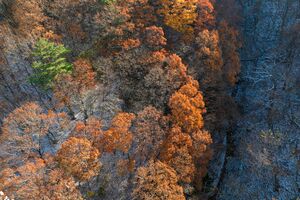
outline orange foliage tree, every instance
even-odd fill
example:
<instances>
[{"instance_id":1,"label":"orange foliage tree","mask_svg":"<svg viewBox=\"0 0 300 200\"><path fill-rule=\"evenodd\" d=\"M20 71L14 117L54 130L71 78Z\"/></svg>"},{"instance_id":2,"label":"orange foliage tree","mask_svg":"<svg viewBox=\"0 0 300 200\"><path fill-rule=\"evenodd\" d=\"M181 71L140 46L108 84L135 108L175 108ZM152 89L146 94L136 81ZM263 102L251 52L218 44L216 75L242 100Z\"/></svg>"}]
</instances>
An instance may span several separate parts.
<instances>
[{"instance_id":1,"label":"orange foliage tree","mask_svg":"<svg viewBox=\"0 0 300 200\"><path fill-rule=\"evenodd\" d=\"M150 161L147 167L140 167L137 171L135 178L135 187L132 194L132 199L135 200L145 199L158 200L185 200L182 187L177 184L178 180L176 173L172 168L165 164L159 161L154 162Z\"/></svg>"},{"instance_id":2,"label":"orange foliage tree","mask_svg":"<svg viewBox=\"0 0 300 200\"><path fill-rule=\"evenodd\" d=\"M98 141L101 144L97 144L102 147L104 152L113 152L117 150L127 153L130 147L132 142L133 136L130 130L132 120L135 118L135 115L130 113L118 113L113 119L111 123L111 125L109 129L103 133L103 139Z\"/></svg>"},{"instance_id":3,"label":"orange foliage tree","mask_svg":"<svg viewBox=\"0 0 300 200\"><path fill-rule=\"evenodd\" d=\"M77 59L73 64L73 74L72 74L76 83L78 86L78 90L80 91L92 88L95 86L95 73L92 68L91 62L89 60L83 59Z\"/></svg>"},{"instance_id":4,"label":"orange foliage tree","mask_svg":"<svg viewBox=\"0 0 300 200\"><path fill-rule=\"evenodd\" d=\"M88 180L99 173L100 167L100 163L99 159L100 153L88 140L84 138L79 138L71 137L63 143L57 154L56 158L60 166L66 173L71 175L81 181L85 181Z\"/></svg>"},{"instance_id":5,"label":"orange foliage tree","mask_svg":"<svg viewBox=\"0 0 300 200\"><path fill-rule=\"evenodd\" d=\"M131 145L133 138L133 136L130 130L131 124L135 117L135 115L130 113L118 113L112 120L111 125L108 130L104 131L102 129L102 124L100 120L92 116L88 118L85 122L79 121L76 124L74 131L72 132L72 136L77 138L88 139L91 143L91 144L102 152L106 152L111 153L117 150L127 153Z\"/></svg>"},{"instance_id":6,"label":"orange foliage tree","mask_svg":"<svg viewBox=\"0 0 300 200\"><path fill-rule=\"evenodd\" d=\"M97 146L99 140L102 139L103 135L102 126L101 120L100 120L95 117L91 116L85 121L87 122L78 121L76 124L74 131L72 132L72 136L79 138L85 138L89 140L92 144L100 149L101 148Z\"/></svg>"},{"instance_id":7,"label":"orange foliage tree","mask_svg":"<svg viewBox=\"0 0 300 200\"><path fill-rule=\"evenodd\" d=\"M180 127L181 127L184 132L191 133L200 129L202 129L204 124L202 114L206 112L205 106L201 92L199 90L199 85L197 81L191 80L190 82L183 86L176 92L172 95L169 101L169 106L171 110L172 116L172 121Z\"/></svg>"},{"instance_id":8,"label":"orange foliage tree","mask_svg":"<svg viewBox=\"0 0 300 200\"><path fill-rule=\"evenodd\" d=\"M138 39L128 39L121 41L121 45L124 50L127 50L134 49L140 46L141 44L140 40Z\"/></svg>"},{"instance_id":9,"label":"orange foliage tree","mask_svg":"<svg viewBox=\"0 0 300 200\"><path fill-rule=\"evenodd\" d=\"M131 5L133 8L130 13L132 17L131 19L132 19L135 25L138 29L143 29L146 27L154 25L157 21L157 18L155 14L155 9L153 5L151 5L149 0L138 0L134 1L131 1Z\"/></svg>"},{"instance_id":10,"label":"orange foliage tree","mask_svg":"<svg viewBox=\"0 0 300 200\"><path fill-rule=\"evenodd\" d=\"M219 46L219 35L217 31L209 31L206 29L200 32L199 32L195 42L197 46L197 50L196 52L197 58L201 61L200 66L204 68L209 68L215 71L221 69L222 63L222 54L221 50Z\"/></svg>"},{"instance_id":11,"label":"orange foliage tree","mask_svg":"<svg viewBox=\"0 0 300 200\"><path fill-rule=\"evenodd\" d=\"M195 167L192 155L191 154L192 150L193 142L191 138L188 134L182 132L180 127L176 126L171 129L168 137L165 142L162 152L160 156L161 160L168 164L170 166L176 171L178 178L180 182L191 183L193 180L194 175L195 171Z\"/></svg>"},{"instance_id":12,"label":"orange foliage tree","mask_svg":"<svg viewBox=\"0 0 300 200\"><path fill-rule=\"evenodd\" d=\"M55 113L50 111L46 114L42 113L41 107L35 103L30 102L23 105L15 110L9 115L5 118L4 123L2 129L3 134L0 135L0 152L1 156L7 161L2 164L6 163L10 163L10 165L14 165L18 166L26 161L31 158L38 157L43 157L44 152L43 151L41 144L42 139L47 136L51 139L51 141L55 144L62 135L58 133L69 129L69 121L65 113Z\"/></svg>"},{"instance_id":13,"label":"orange foliage tree","mask_svg":"<svg viewBox=\"0 0 300 200\"><path fill-rule=\"evenodd\" d=\"M134 172L135 168L135 160L131 158L127 159L122 159L117 162L117 166L118 174L122 176L127 175L129 173L130 173Z\"/></svg>"},{"instance_id":14,"label":"orange foliage tree","mask_svg":"<svg viewBox=\"0 0 300 200\"><path fill-rule=\"evenodd\" d=\"M197 189L202 189L203 183L203 178L206 176L207 172L207 168L208 164L212 157L213 151L210 147L213 141L212 140L211 135L208 131L204 130L199 130L197 131L192 133L192 136L191 136L193 143L191 154L193 156L193 160L197 170L195 172L194 177L194 183Z\"/></svg>"},{"instance_id":15,"label":"orange foliage tree","mask_svg":"<svg viewBox=\"0 0 300 200\"><path fill-rule=\"evenodd\" d=\"M146 27L145 32L145 41L148 46L154 48L154 49L159 48L160 48L165 45L166 45L166 41L167 41L164 35L164 32L162 28L161 27L153 26L149 26L151 27Z\"/></svg>"},{"instance_id":16,"label":"orange foliage tree","mask_svg":"<svg viewBox=\"0 0 300 200\"><path fill-rule=\"evenodd\" d=\"M172 95L169 102L169 106L171 110L171 117L173 124L178 126L182 129L183 133L178 129L173 129L173 133L169 136L172 137L166 143L164 159L179 172L179 176L182 176L184 181L188 182L192 180L193 177L187 175L187 173L192 171L196 168L186 166L182 160L189 160L194 163L197 170L195 179L197 184L197 188L201 189L202 180L206 173L208 161L210 160L212 154L209 146L212 142L211 136L208 132L203 130L204 124L202 114L206 112L205 106L201 92L199 90L199 86L198 82L194 80L190 80L187 84L183 86L176 92ZM173 156L172 152L177 152L177 151L182 153L184 157L175 157L172 162L172 157L166 157L166 155ZM188 145L183 148L180 145L181 140L186 140L185 144Z\"/></svg>"},{"instance_id":17,"label":"orange foliage tree","mask_svg":"<svg viewBox=\"0 0 300 200\"><path fill-rule=\"evenodd\" d=\"M216 20L215 17L215 12L214 7L210 0L198 0L197 7L198 5L198 13L196 22L196 26L197 32L199 32L205 29L209 29L209 30L215 27Z\"/></svg>"},{"instance_id":18,"label":"orange foliage tree","mask_svg":"<svg viewBox=\"0 0 300 200\"><path fill-rule=\"evenodd\" d=\"M19 162L23 162L33 155L38 154L41 150L40 144L34 141L33 135L35 134L38 139L44 135L45 135L46 131L45 127L43 127L41 116L42 110L37 104L33 103L28 103L15 110L9 115L5 118L2 129L3 134L1 134L0 139L1 145L0 145L2 157L6 159L6 163L10 161Z\"/></svg>"},{"instance_id":19,"label":"orange foliage tree","mask_svg":"<svg viewBox=\"0 0 300 200\"><path fill-rule=\"evenodd\" d=\"M169 55L164 51L153 52L152 56L146 60L149 64L150 69L148 73L144 78L143 89L141 92L144 97L147 94L146 98L149 104L151 104L160 109L164 109L168 102L169 97L186 82L187 78L187 73L186 75L187 67L183 63L181 58L175 54L171 54ZM145 93L146 89L147 93Z\"/></svg>"},{"instance_id":20,"label":"orange foliage tree","mask_svg":"<svg viewBox=\"0 0 300 200\"><path fill-rule=\"evenodd\" d=\"M63 200L74 199L82 200L83 199L79 191L76 187L75 180L71 177L66 177L63 171L57 168L53 168L52 164L48 165L48 163L41 159L37 159L31 162L28 162L21 166L16 168L7 168L0 171L0 190L5 192L9 197L16 199L29 199L36 200L43 199L47 200L54 199L59 199Z\"/></svg>"},{"instance_id":21,"label":"orange foliage tree","mask_svg":"<svg viewBox=\"0 0 300 200\"><path fill-rule=\"evenodd\" d=\"M43 26L42 28L42 23L46 18L40 5L37 1L33 0L24 1L20 0L16 0L12 5L12 8L11 8L15 21L18 22L18 29L21 34L33 36L34 35L39 37L45 30Z\"/></svg>"}]
</instances>

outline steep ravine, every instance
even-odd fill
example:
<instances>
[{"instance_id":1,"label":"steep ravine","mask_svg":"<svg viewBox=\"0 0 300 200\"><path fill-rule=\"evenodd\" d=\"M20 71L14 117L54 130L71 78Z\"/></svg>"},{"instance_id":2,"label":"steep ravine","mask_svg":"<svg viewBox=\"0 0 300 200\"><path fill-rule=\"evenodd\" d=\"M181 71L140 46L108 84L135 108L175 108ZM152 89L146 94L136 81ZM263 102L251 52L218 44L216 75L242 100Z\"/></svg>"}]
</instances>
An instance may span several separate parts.
<instances>
[{"instance_id":1,"label":"steep ravine","mask_svg":"<svg viewBox=\"0 0 300 200\"><path fill-rule=\"evenodd\" d=\"M241 108L241 116L233 133L233 144L235 148L232 156L227 154L224 175L220 184L217 199L224 200L272 199L289 200L300 198L300 97L300 46L299 42L300 34L299 30L300 16L300 0L241 0L244 20L242 25L243 45L241 52L242 65L240 77L235 96L237 102Z\"/></svg>"}]
</instances>

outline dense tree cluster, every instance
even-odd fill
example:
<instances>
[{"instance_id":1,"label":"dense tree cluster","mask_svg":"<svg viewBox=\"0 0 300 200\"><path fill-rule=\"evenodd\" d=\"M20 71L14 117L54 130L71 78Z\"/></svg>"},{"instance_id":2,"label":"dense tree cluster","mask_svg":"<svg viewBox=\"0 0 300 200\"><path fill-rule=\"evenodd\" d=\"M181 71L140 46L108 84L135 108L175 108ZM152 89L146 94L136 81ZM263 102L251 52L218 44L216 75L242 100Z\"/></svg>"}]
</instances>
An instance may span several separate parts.
<instances>
[{"instance_id":1,"label":"dense tree cluster","mask_svg":"<svg viewBox=\"0 0 300 200\"><path fill-rule=\"evenodd\" d=\"M39 6L41 2L40 0L36 1L36 0L23 1L21 0L17 0L12 3L10 3L11 5L11 11L13 14L12 18L14 19L14 24L18 29L22 35L25 35L31 37L38 37L42 35L46 30L43 28L42 23L47 18L43 13L42 8Z\"/></svg>"},{"instance_id":2,"label":"dense tree cluster","mask_svg":"<svg viewBox=\"0 0 300 200\"><path fill-rule=\"evenodd\" d=\"M20 199L45 199L49 200L54 198L63 200L74 199L82 200L83 198L76 186L75 180L71 177L66 176L62 170L55 168L53 168L53 164L50 157L47 161L41 159L37 159L31 162L27 162L27 163L17 168L12 169L8 167L0 172L0 188L4 189L11 198Z\"/></svg>"},{"instance_id":3,"label":"dense tree cluster","mask_svg":"<svg viewBox=\"0 0 300 200\"><path fill-rule=\"evenodd\" d=\"M0 137L1 147L1 159L5 162L1 162L0 180L0 188L5 191L12 197L24 199L40 199L45 195L44 199L49 199L56 197L59 199L82 199L79 189L76 185L76 181L86 182L99 174L101 166L100 158L102 152L111 152L119 150L125 152L130 148L132 140L132 135L129 129L134 116L133 114L125 113L120 113L115 116L111 123L111 127L106 131L102 129L101 121L91 116L86 122L78 121L74 127L72 127L69 119L65 113L56 113L50 110L46 114L41 107L35 103L28 103L17 109L6 118L2 130L3 134ZM71 132L69 139L66 134ZM63 144L56 144L59 140Z\"/></svg>"},{"instance_id":4,"label":"dense tree cluster","mask_svg":"<svg viewBox=\"0 0 300 200\"><path fill-rule=\"evenodd\" d=\"M5 118L0 136L0 157L3 161L0 165L0 190L17 199L101 199L106 181L103 177L110 177L109 181L119 181L114 188L128 184L121 190L127 192L127 198L138 199L152 199L179 200L184 199L190 186L198 193L204 192L203 183L212 154L212 134L228 120L230 114L228 106L235 103L226 96L237 80L240 66L238 52L240 46L236 22L230 25L228 12L225 7L219 6L208 0L171 0L78 1L66 0L61 3L55 0L43 10L51 17L33 23L35 27L43 24L42 39L38 40L33 51L33 58L31 82L47 90L51 100L50 109L36 102L28 102L13 111ZM101 118L99 112L104 101L111 118ZM111 96L122 99L121 112L110 109L118 103ZM67 59L66 54L70 52L62 43L74 49ZM26 6L37 6L37 12L42 8L30 1ZM178 37L176 43L170 38L174 36Z\"/></svg>"}]
</instances>

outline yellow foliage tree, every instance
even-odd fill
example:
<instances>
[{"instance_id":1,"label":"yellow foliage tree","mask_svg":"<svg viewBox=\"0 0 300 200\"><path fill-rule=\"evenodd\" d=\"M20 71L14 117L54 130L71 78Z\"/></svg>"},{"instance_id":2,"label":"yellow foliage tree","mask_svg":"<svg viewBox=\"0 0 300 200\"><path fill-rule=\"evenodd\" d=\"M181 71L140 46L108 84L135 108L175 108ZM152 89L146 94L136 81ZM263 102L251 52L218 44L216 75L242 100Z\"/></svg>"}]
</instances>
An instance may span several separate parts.
<instances>
[{"instance_id":1,"label":"yellow foliage tree","mask_svg":"<svg viewBox=\"0 0 300 200\"><path fill-rule=\"evenodd\" d=\"M158 11L159 14L163 15L165 24L180 32L188 34L193 32L194 30L192 26L196 20L197 18L197 0L160 0L160 3L161 7Z\"/></svg>"}]
</instances>

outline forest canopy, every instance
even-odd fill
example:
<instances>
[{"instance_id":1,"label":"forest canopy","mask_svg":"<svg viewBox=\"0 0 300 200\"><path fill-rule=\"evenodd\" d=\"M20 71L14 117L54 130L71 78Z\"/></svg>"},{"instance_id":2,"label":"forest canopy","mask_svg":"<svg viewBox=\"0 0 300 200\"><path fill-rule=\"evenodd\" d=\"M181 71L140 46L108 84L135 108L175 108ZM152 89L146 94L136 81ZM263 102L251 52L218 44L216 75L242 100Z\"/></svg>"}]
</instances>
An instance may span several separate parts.
<instances>
[{"instance_id":1,"label":"forest canopy","mask_svg":"<svg viewBox=\"0 0 300 200\"><path fill-rule=\"evenodd\" d=\"M20 24L12 29L27 41L32 41L33 47L28 57L31 66L28 79L31 87L40 94L41 98L24 102L7 114L3 121L0 137L0 184L0 190L11 199L109 199L182 200L188 197L204 197L212 194L215 188L210 182L209 164L214 155L213 140L214 136L227 129L229 124L234 122L234 101L226 100L238 78L240 67L238 52L240 46L238 29L228 19L225 12L215 9L216 1L202 0L106 0L92 1L54 0L26 1L16 0L12 6L14 20ZM226 102L233 102L230 109ZM223 14L222 18L217 17L218 12Z\"/></svg>"}]
</instances>

